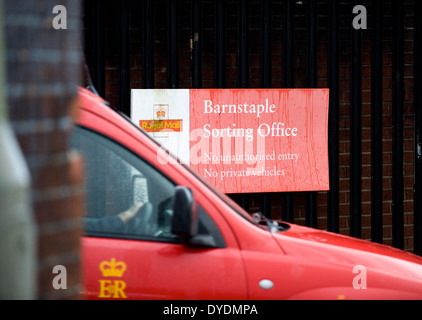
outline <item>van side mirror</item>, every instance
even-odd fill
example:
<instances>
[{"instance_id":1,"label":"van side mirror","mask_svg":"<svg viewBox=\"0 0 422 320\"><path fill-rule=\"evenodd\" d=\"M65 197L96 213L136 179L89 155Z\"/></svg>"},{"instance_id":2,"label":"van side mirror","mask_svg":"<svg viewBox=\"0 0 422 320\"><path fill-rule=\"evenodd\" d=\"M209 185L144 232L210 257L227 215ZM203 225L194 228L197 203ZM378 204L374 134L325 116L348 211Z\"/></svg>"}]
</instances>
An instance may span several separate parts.
<instances>
[{"instance_id":1,"label":"van side mirror","mask_svg":"<svg viewBox=\"0 0 422 320\"><path fill-rule=\"evenodd\" d=\"M171 232L176 235L182 238L190 238L194 237L197 233L198 229L198 221L197 212L193 196L191 191L189 188L182 186L176 186L175 191L173 209L172 227Z\"/></svg>"}]
</instances>

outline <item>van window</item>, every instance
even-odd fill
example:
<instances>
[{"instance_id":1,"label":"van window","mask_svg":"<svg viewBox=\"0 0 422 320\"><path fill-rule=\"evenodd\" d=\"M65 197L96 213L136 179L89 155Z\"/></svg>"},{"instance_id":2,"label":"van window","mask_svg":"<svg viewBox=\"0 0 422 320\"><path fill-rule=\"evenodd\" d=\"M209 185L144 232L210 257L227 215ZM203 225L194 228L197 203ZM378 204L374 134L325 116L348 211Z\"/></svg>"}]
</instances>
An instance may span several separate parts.
<instances>
[{"instance_id":1,"label":"van window","mask_svg":"<svg viewBox=\"0 0 422 320\"><path fill-rule=\"evenodd\" d=\"M145 238L170 240L176 238L170 233L171 227L172 209L175 184L149 164L121 145L99 134L87 129L76 127L72 139L72 146L80 151L84 158L85 166L85 222L86 234L91 236L129 238ZM135 218L125 224L116 216L139 202L146 203Z\"/></svg>"}]
</instances>

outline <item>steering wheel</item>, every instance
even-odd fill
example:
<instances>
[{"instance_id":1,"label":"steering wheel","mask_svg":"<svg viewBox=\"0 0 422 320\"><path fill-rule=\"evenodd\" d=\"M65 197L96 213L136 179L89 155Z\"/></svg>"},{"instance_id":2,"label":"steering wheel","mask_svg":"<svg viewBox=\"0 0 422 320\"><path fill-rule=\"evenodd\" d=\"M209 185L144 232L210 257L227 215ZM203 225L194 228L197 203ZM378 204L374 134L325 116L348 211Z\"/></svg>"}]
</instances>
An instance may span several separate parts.
<instances>
[{"instance_id":1,"label":"steering wheel","mask_svg":"<svg viewBox=\"0 0 422 320\"><path fill-rule=\"evenodd\" d=\"M127 224L126 231L127 234L148 235L153 233L151 217L152 217L153 207L150 202L147 202L142 205L142 207L138 209L134 218L130 220Z\"/></svg>"}]
</instances>

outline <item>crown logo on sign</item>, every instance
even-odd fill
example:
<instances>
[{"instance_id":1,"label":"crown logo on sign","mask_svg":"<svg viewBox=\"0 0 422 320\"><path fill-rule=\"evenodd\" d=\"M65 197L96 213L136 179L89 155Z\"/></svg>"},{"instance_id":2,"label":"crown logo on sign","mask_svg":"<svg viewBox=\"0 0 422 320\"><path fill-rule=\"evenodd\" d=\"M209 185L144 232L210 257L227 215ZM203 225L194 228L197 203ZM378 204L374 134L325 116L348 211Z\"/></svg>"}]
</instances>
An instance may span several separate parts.
<instances>
[{"instance_id":1,"label":"crown logo on sign","mask_svg":"<svg viewBox=\"0 0 422 320\"><path fill-rule=\"evenodd\" d=\"M165 117L166 113L166 110L163 108L159 108L156 112L157 117L160 118Z\"/></svg>"},{"instance_id":2,"label":"crown logo on sign","mask_svg":"<svg viewBox=\"0 0 422 320\"><path fill-rule=\"evenodd\" d=\"M116 262L115 258L111 258L110 262L108 261L104 261L100 263L99 267L104 277L122 277L124 272L126 269L126 264L123 262Z\"/></svg>"}]
</instances>

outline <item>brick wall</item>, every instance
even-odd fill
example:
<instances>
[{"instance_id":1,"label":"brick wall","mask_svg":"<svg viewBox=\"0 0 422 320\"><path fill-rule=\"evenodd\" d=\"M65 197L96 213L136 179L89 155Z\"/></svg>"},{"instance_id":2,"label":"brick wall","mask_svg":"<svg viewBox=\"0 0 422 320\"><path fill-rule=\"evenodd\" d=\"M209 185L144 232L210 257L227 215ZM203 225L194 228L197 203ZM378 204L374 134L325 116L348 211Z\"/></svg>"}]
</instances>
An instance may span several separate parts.
<instances>
[{"instance_id":1,"label":"brick wall","mask_svg":"<svg viewBox=\"0 0 422 320\"><path fill-rule=\"evenodd\" d=\"M350 231L350 94L351 79L350 70L351 50L350 43L352 16L350 1L339 1L340 18L339 43L339 183L339 215L340 233L348 235ZM383 1L383 113L382 117L383 155L382 169L383 175L383 243L392 245L392 125L392 19L393 15L391 1ZM405 3L404 57L405 61L404 72L404 184L405 250L413 251L413 95L413 7L414 1L408 0ZM371 28L372 24L371 1L361 1L368 9L368 30L362 30L362 88L361 92L362 102L362 153L361 157L362 167L361 193L362 205L362 238L371 240L371 228ZM167 9L167 1L153 1L154 21L154 88L166 88ZM117 31L116 2L105 0L107 28L106 33L106 97L112 104L117 105L117 65L116 61L118 37ZM202 55L202 83L204 88L214 88L215 24L214 1L204 1L202 3L202 37L201 41ZM189 1L178 1L179 27L179 78L180 88L191 88L190 57L190 32L191 14ZM136 1L130 3L130 12L131 88L142 88L142 6ZM226 88L233 88L237 87L237 59L238 49L237 18L237 1L225 1L226 17ZM260 1L249 0L249 84L252 89L260 86ZM305 12L304 1L295 3L295 28L294 87L305 87L306 63L306 45ZM272 88L283 88L282 77L283 72L282 59L282 23L283 1L272 1L272 13L271 17L272 31L271 37L272 41ZM318 1L318 31L317 86L322 88L327 87L328 49L328 1ZM327 192L319 192L317 197L318 219L318 228L327 229ZM305 224L305 193L294 193L295 223ZM271 216L275 218L280 217L282 204L280 194L271 194ZM250 211L259 210L260 199L259 195L250 195ZM88 59L94 59L86 48ZM89 21L84 22L89 33Z\"/></svg>"},{"instance_id":2,"label":"brick wall","mask_svg":"<svg viewBox=\"0 0 422 320\"><path fill-rule=\"evenodd\" d=\"M70 149L69 140L73 124L72 118L77 108L76 95L77 86L80 82L80 6L79 1L39 1L5 0L5 18L7 61L7 89L9 113L12 126L22 149L31 175L31 191L33 210L38 227L38 299L78 299L81 288L80 251L81 218L83 210L83 197L81 186L83 175L81 157ZM52 21L55 16L51 11L56 4L64 5L67 10L67 29L55 30L52 25ZM57 275L52 273L54 265L62 265L66 267L67 290L55 290L52 285L53 278Z\"/></svg>"}]
</instances>

